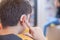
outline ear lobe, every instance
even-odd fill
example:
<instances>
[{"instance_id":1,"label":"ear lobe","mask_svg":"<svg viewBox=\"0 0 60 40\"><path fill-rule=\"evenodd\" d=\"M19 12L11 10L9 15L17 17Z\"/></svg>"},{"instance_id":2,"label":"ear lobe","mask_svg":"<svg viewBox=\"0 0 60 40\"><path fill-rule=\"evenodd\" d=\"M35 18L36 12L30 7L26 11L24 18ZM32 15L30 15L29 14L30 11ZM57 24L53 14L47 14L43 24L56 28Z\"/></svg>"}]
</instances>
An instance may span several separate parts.
<instances>
[{"instance_id":1,"label":"ear lobe","mask_svg":"<svg viewBox=\"0 0 60 40\"><path fill-rule=\"evenodd\" d=\"M26 19L26 15L22 15L20 19L21 22L24 23Z\"/></svg>"}]
</instances>

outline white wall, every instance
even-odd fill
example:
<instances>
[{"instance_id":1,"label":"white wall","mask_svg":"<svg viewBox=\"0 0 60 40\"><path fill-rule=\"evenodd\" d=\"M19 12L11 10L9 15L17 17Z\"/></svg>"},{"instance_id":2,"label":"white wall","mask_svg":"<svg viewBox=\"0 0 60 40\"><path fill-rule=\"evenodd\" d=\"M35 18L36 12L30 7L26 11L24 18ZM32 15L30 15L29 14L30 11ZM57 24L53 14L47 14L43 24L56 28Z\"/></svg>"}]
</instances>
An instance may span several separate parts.
<instances>
[{"instance_id":1,"label":"white wall","mask_svg":"<svg viewBox=\"0 0 60 40\"><path fill-rule=\"evenodd\" d=\"M44 8L45 6L45 1L43 0L37 0L37 4L38 4L37 10L38 14L37 13L38 23L37 21L38 25L38 26L43 27L43 25L46 21L46 16Z\"/></svg>"},{"instance_id":2,"label":"white wall","mask_svg":"<svg viewBox=\"0 0 60 40\"><path fill-rule=\"evenodd\" d=\"M38 15L37 13L37 18L38 22L37 22L39 27L42 27L43 29L43 26L46 22L47 21L47 17L50 17L50 13L51 14L53 18L55 15L55 8L53 4L52 5L53 1L51 0L50 0L50 4L48 1L48 4L46 0L37 0L37 7L38 5L37 9ZM50 8L51 9L46 9L46 8ZM52 2L52 3L51 4L51 2ZM49 18L49 20L50 20L50 19Z\"/></svg>"}]
</instances>

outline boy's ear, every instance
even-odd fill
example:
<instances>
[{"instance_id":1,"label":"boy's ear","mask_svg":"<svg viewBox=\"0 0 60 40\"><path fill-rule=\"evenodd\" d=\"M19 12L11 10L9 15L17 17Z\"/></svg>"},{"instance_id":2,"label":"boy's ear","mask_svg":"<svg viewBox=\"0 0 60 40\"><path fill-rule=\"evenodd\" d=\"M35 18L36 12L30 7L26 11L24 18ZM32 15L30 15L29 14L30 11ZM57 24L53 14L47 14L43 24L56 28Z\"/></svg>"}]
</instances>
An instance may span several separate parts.
<instances>
[{"instance_id":1,"label":"boy's ear","mask_svg":"<svg viewBox=\"0 0 60 40\"><path fill-rule=\"evenodd\" d=\"M2 30L2 24L0 22L0 30Z\"/></svg>"},{"instance_id":2,"label":"boy's ear","mask_svg":"<svg viewBox=\"0 0 60 40\"><path fill-rule=\"evenodd\" d=\"M20 19L20 22L23 23L24 23L26 19L26 15L22 15Z\"/></svg>"}]
</instances>

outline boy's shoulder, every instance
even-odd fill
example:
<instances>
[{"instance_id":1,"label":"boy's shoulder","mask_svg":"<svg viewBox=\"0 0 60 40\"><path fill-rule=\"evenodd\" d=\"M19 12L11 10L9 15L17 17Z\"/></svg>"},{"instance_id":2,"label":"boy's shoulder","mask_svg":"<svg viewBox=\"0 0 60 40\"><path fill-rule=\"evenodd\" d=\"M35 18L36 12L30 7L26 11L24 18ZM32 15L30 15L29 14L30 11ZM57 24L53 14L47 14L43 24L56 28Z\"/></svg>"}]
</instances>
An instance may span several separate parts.
<instances>
[{"instance_id":1,"label":"boy's shoulder","mask_svg":"<svg viewBox=\"0 0 60 40\"><path fill-rule=\"evenodd\" d=\"M9 35L0 35L0 40L23 40L21 38L16 35L12 34L7 34Z\"/></svg>"}]
</instances>

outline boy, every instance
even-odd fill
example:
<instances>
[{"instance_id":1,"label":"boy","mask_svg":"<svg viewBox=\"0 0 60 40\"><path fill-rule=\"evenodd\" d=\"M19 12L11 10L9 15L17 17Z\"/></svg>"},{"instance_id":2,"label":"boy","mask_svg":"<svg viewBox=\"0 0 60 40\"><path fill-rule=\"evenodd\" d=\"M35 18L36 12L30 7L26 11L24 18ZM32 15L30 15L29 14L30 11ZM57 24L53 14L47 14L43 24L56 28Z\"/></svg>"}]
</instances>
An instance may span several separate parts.
<instances>
[{"instance_id":1,"label":"boy","mask_svg":"<svg viewBox=\"0 0 60 40\"><path fill-rule=\"evenodd\" d=\"M25 28L22 23L23 23L25 19L24 18L27 14L31 13L32 10L30 4L27 2L23 0L4 0L1 2L0 11L0 15L2 27L0 25L0 40L23 40L15 35L19 34L17 33L22 33L25 29ZM25 15L24 16L24 14L25 14ZM23 20L22 21L22 19L23 19ZM20 26L21 26L21 27L20 28ZM3 37L3 35L4 35L4 36Z\"/></svg>"},{"instance_id":2,"label":"boy","mask_svg":"<svg viewBox=\"0 0 60 40\"><path fill-rule=\"evenodd\" d=\"M0 13L1 25L3 26L0 26L0 40L21 40L23 39L17 36L19 32L20 35L21 33L22 35L22 33L25 29L27 26L29 28L31 36L28 36L34 39L32 40L45 40L42 32L41 31L41 34L39 30L41 30L36 28L34 29L33 27L29 26L27 21L26 18L27 20L27 15L31 13L32 11L32 9L29 3L30 2L28 2L24 0L3 0L0 4L1 4L0 7ZM36 34L36 32L37 32L37 33ZM38 35L37 36L37 34L38 34Z\"/></svg>"}]
</instances>

